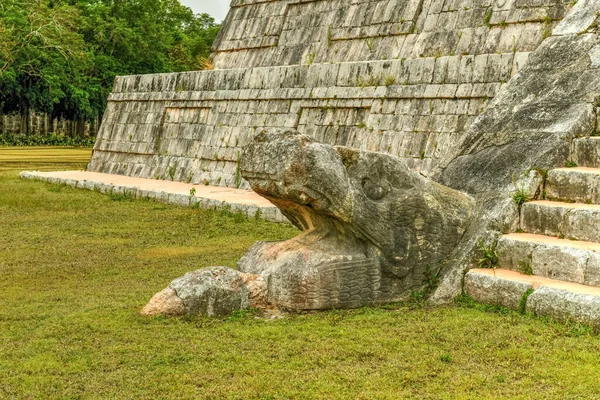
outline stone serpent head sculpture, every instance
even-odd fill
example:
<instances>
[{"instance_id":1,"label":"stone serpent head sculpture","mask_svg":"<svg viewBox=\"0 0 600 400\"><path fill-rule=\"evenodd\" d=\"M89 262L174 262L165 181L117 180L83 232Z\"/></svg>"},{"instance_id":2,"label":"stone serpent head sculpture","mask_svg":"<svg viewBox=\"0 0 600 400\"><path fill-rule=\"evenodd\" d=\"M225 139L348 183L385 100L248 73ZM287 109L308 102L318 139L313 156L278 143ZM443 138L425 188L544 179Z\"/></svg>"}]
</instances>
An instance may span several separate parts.
<instances>
[{"instance_id":1,"label":"stone serpent head sculpture","mask_svg":"<svg viewBox=\"0 0 600 400\"><path fill-rule=\"evenodd\" d=\"M268 283L268 301L272 304L293 309L349 308L398 300L423 287L425 281L435 275L445 263L464 233L473 208L473 201L469 196L436 183L409 169L402 160L388 155L320 143L292 130L260 133L246 148L241 159L242 174L256 192L276 205L289 220L303 232L296 237L284 242L255 244L237 265L241 272L264 276Z\"/></svg>"}]
</instances>

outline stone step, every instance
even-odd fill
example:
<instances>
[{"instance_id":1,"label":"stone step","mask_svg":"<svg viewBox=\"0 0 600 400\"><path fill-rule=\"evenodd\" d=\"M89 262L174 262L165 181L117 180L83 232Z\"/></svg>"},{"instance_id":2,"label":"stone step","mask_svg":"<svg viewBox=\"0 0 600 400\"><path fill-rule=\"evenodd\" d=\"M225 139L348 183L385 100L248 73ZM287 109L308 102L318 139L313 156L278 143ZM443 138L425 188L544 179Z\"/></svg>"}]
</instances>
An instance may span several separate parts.
<instances>
[{"instance_id":1,"label":"stone step","mask_svg":"<svg viewBox=\"0 0 600 400\"><path fill-rule=\"evenodd\" d=\"M499 241L497 247L499 258L498 268L512 270L522 273L586 285L595 286L600 286L600 243L576 241L541 235L517 233L503 236Z\"/></svg>"},{"instance_id":2,"label":"stone step","mask_svg":"<svg viewBox=\"0 0 600 400\"><path fill-rule=\"evenodd\" d=\"M551 317L558 320L572 320L600 328L600 288L541 277L524 275L514 271L499 269L473 269L466 274L464 287L466 293L475 300L484 304L502 306L516 310L522 310L532 314Z\"/></svg>"},{"instance_id":3,"label":"stone step","mask_svg":"<svg viewBox=\"0 0 600 400\"><path fill-rule=\"evenodd\" d=\"M593 205L577 203L568 203L543 200L539 201L534 201L523 204L521 212L521 227L525 232L575 240L580 240L594 242L600 242L600 205Z\"/></svg>"},{"instance_id":4,"label":"stone step","mask_svg":"<svg viewBox=\"0 0 600 400\"><path fill-rule=\"evenodd\" d=\"M578 167L574 168L561 168L549 171L546 186L546 195L548 199L559 201L576 202L594 204L600 204L600 169L585 167Z\"/></svg>"},{"instance_id":5,"label":"stone step","mask_svg":"<svg viewBox=\"0 0 600 400\"><path fill-rule=\"evenodd\" d=\"M576 139L573 142L572 148L571 161L582 167L591 167L600 168L600 136L593 137L589 137Z\"/></svg>"}]
</instances>

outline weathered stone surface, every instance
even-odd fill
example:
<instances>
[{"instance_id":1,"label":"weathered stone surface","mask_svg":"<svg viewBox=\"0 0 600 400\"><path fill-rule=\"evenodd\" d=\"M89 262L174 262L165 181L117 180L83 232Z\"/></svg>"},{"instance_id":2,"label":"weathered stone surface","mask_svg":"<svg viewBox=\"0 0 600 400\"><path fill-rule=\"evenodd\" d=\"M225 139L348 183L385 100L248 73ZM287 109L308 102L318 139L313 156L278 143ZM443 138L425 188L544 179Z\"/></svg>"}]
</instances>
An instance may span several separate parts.
<instances>
[{"instance_id":1,"label":"weathered stone surface","mask_svg":"<svg viewBox=\"0 0 600 400\"><path fill-rule=\"evenodd\" d=\"M576 293L566 290L542 286L536 290L528 299L527 304L527 311L534 314L550 316L559 320L572 320L591 325L600 328L600 295L596 295L580 293Z\"/></svg>"},{"instance_id":2,"label":"weathered stone surface","mask_svg":"<svg viewBox=\"0 0 600 400\"><path fill-rule=\"evenodd\" d=\"M243 280L249 291L249 307L257 309L265 309L269 307L268 300L268 287L265 278L259 275L242 273L241 276Z\"/></svg>"},{"instance_id":3,"label":"weathered stone surface","mask_svg":"<svg viewBox=\"0 0 600 400\"><path fill-rule=\"evenodd\" d=\"M516 310L519 309L520 304L524 296L529 290L533 289L533 284L525 282L520 282L508 279L488 273L483 273L476 270L471 270L465 275L464 289L466 294L477 301L486 304L502 306Z\"/></svg>"},{"instance_id":4,"label":"weathered stone surface","mask_svg":"<svg viewBox=\"0 0 600 400\"><path fill-rule=\"evenodd\" d=\"M312 1L270 0L234 2L215 42L213 58L215 70L183 73L120 77L116 79L89 168L94 171L150 178L163 178L230 187L249 188L237 173L238 154L262 128L293 128L322 142L387 153L405 159L410 168L428 174L456 143L462 141L469 127L508 81L524 66L531 52L535 50L571 8L564 1L554 0L549 2L515 1L495 4L482 0L461 4L424 3L420 0L328 0Z\"/></svg>"},{"instance_id":5,"label":"weathered stone surface","mask_svg":"<svg viewBox=\"0 0 600 400\"><path fill-rule=\"evenodd\" d=\"M156 316L160 315L167 316L181 316L186 314L185 306L182 300L177 295L176 291L169 287L153 296L149 302L140 312L141 315L146 316Z\"/></svg>"},{"instance_id":6,"label":"weathered stone surface","mask_svg":"<svg viewBox=\"0 0 600 400\"><path fill-rule=\"evenodd\" d=\"M539 276L587 285L600 285L600 244L562 239L545 236L528 234L512 234L503 236L498 243L497 249L499 256L499 262L498 267L524 273L528 272Z\"/></svg>"},{"instance_id":7,"label":"weathered stone surface","mask_svg":"<svg viewBox=\"0 0 600 400\"><path fill-rule=\"evenodd\" d=\"M546 186L547 197L552 200L600 204L600 169L588 168L561 168L549 171Z\"/></svg>"},{"instance_id":8,"label":"weathered stone surface","mask_svg":"<svg viewBox=\"0 0 600 400\"><path fill-rule=\"evenodd\" d=\"M465 231L473 203L468 196L435 183L410 170L403 161L387 155L322 144L293 131L263 132L246 148L241 160L242 173L255 191L275 204L290 221L304 232L299 236L283 243L264 243L255 245L237 266L241 271L269 277L269 302L295 309L318 309L338 307L353 307L396 300L408 295L412 289L424 286L427 273L436 274L452 252Z\"/></svg>"},{"instance_id":9,"label":"weathered stone surface","mask_svg":"<svg viewBox=\"0 0 600 400\"><path fill-rule=\"evenodd\" d=\"M600 206L575 203L560 203L548 201L537 201L524 204L522 208L522 216L521 225L524 230L531 233L562 237L570 239L596 242L600 242Z\"/></svg>"},{"instance_id":10,"label":"weathered stone surface","mask_svg":"<svg viewBox=\"0 0 600 400\"><path fill-rule=\"evenodd\" d=\"M571 161L576 163L580 167L600 167L600 137L589 137L587 138L580 138L573 140L571 159ZM600 116L597 109L597 120Z\"/></svg>"},{"instance_id":11,"label":"weathered stone surface","mask_svg":"<svg viewBox=\"0 0 600 400\"><path fill-rule=\"evenodd\" d=\"M249 291L242 276L238 271L225 267L211 267L191 272L173 281L169 286L181 300L185 308L185 313L189 315L224 316L228 315L235 311L249 308Z\"/></svg>"},{"instance_id":12,"label":"weathered stone surface","mask_svg":"<svg viewBox=\"0 0 600 400\"><path fill-rule=\"evenodd\" d=\"M562 35L579 34L584 32L589 29L592 25L597 20L600 9L600 1L596 0L580 0L575 3L572 10L568 14L553 30L553 35Z\"/></svg>"}]
</instances>

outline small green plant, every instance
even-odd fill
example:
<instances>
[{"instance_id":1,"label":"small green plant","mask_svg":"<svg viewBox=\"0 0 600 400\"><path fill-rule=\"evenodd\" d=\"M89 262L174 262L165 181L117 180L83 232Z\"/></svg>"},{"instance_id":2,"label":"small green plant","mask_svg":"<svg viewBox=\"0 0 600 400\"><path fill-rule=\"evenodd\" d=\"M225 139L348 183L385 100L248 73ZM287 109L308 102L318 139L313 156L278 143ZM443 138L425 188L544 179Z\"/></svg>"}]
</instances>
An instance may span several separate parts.
<instances>
[{"instance_id":1,"label":"small green plant","mask_svg":"<svg viewBox=\"0 0 600 400\"><path fill-rule=\"evenodd\" d=\"M194 187L193 186L190 190L190 196L193 197L196 195L196 188Z\"/></svg>"},{"instance_id":2,"label":"small green plant","mask_svg":"<svg viewBox=\"0 0 600 400\"><path fill-rule=\"evenodd\" d=\"M534 293L534 289L529 288L523 295L521 299L520 298L519 308L518 310L520 314L525 315L526 311L527 301L530 295Z\"/></svg>"},{"instance_id":3,"label":"small green plant","mask_svg":"<svg viewBox=\"0 0 600 400\"><path fill-rule=\"evenodd\" d=\"M530 199L527 192L524 188L519 188L514 192L512 193L512 197L514 201L519 207L530 200Z\"/></svg>"},{"instance_id":4,"label":"small green plant","mask_svg":"<svg viewBox=\"0 0 600 400\"><path fill-rule=\"evenodd\" d=\"M386 75L384 78L384 82L385 86L391 86L395 84L396 82L396 77L390 75Z\"/></svg>"},{"instance_id":5,"label":"small green plant","mask_svg":"<svg viewBox=\"0 0 600 400\"><path fill-rule=\"evenodd\" d=\"M478 259L478 264L479 268L490 269L495 268L498 264L499 259L495 244L488 246L485 243L481 238L478 242L479 246L479 251L483 252L482 253L482 258Z\"/></svg>"},{"instance_id":6,"label":"small green plant","mask_svg":"<svg viewBox=\"0 0 600 400\"><path fill-rule=\"evenodd\" d=\"M445 353L440 356L440 361L444 362L445 363L451 363L452 361L451 355L449 353Z\"/></svg>"},{"instance_id":7,"label":"small green plant","mask_svg":"<svg viewBox=\"0 0 600 400\"><path fill-rule=\"evenodd\" d=\"M379 86L380 81L380 77L378 76L371 76L364 78L366 77L359 76L357 80L358 85L362 88L375 86Z\"/></svg>"},{"instance_id":8,"label":"small green plant","mask_svg":"<svg viewBox=\"0 0 600 400\"><path fill-rule=\"evenodd\" d=\"M314 51L312 52L310 52L307 56L307 63L308 65L312 65L313 64L316 57L316 52Z\"/></svg>"},{"instance_id":9,"label":"small green plant","mask_svg":"<svg viewBox=\"0 0 600 400\"><path fill-rule=\"evenodd\" d=\"M488 27L491 27L491 21L493 10L490 8L488 8L484 16L484 25Z\"/></svg>"},{"instance_id":10,"label":"small green plant","mask_svg":"<svg viewBox=\"0 0 600 400\"><path fill-rule=\"evenodd\" d=\"M375 38L365 38L364 40L370 52L374 52L374 44Z\"/></svg>"},{"instance_id":11,"label":"small green plant","mask_svg":"<svg viewBox=\"0 0 600 400\"><path fill-rule=\"evenodd\" d=\"M425 292L428 296L432 294L438 288L442 271L442 268L438 268L436 272L429 264L426 267L424 276L425 280Z\"/></svg>"},{"instance_id":12,"label":"small green plant","mask_svg":"<svg viewBox=\"0 0 600 400\"><path fill-rule=\"evenodd\" d=\"M564 167L569 168L574 168L578 166L577 163L571 160L568 160L564 162Z\"/></svg>"},{"instance_id":13,"label":"small green plant","mask_svg":"<svg viewBox=\"0 0 600 400\"><path fill-rule=\"evenodd\" d=\"M423 290L419 290L421 291L415 291L411 292L410 297L410 303L415 306L420 307L424 307L427 303L427 297L428 299L427 293Z\"/></svg>"}]
</instances>

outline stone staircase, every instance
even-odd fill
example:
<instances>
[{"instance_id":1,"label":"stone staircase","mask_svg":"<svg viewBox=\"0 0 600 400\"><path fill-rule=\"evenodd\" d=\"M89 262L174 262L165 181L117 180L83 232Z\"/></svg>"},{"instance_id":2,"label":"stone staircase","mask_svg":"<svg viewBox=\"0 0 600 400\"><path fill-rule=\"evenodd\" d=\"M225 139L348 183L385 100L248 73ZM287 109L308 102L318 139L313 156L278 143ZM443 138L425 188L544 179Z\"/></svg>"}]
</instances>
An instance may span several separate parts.
<instances>
[{"instance_id":1,"label":"stone staircase","mask_svg":"<svg viewBox=\"0 0 600 400\"><path fill-rule=\"evenodd\" d=\"M554 169L548 172L545 184L545 200L532 201L521 205L520 232L505 235L497 242L498 264L496 269L477 269L469 271L465 278L465 292L479 302L502 306L535 314L548 316L560 320L573 320L600 328L600 136L577 139L573 142L571 160L578 167Z\"/></svg>"}]
</instances>

